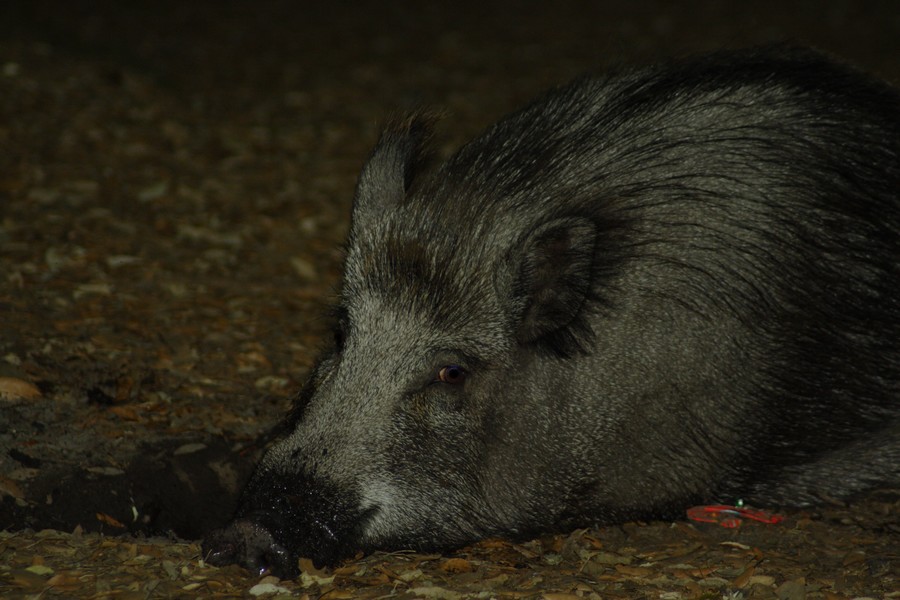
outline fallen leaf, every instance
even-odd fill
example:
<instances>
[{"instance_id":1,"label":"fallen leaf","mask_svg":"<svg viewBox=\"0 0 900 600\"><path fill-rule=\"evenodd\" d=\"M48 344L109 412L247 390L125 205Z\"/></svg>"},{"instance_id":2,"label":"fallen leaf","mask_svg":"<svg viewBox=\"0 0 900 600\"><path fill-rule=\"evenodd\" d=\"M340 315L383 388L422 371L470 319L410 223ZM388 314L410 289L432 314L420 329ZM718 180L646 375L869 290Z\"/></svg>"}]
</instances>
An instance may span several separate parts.
<instances>
[{"instance_id":1,"label":"fallen leaf","mask_svg":"<svg viewBox=\"0 0 900 600\"><path fill-rule=\"evenodd\" d=\"M806 583L805 578L801 577L796 579L786 581L777 588L776 587L775 593L780 600L805 600L806 596Z\"/></svg>"},{"instance_id":2,"label":"fallen leaf","mask_svg":"<svg viewBox=\"0 0 900 600\"><path fill-rule=\"evenodd\" d=\"M700 568L687 565L686 568L671 568L671 574L680 579L693 578L706 578L718 569L715 567L706 567Z\"/></svg>"},{"instance_id":3,"label":"fallen leaf","mask_svg":"<svg viewBox=\"0 0 900 600\"><path fill-rule=\"evenodd\" d=\"M611 565L628 564L632 561L632 557L609 552L599 552L601 553L594 554L590 557L590 561L604 565Z\"/></svg>"},{"instance_id":4,"label":"fallen leaf","mask_svg":"<svg viewBox=\"0 0 900 600\"><path fill-rule=\"evenodd\" d=\"M115 405L108 407L107 410L122 419L128 421L138 421L141 419L140 412L137 407L130 405Z\"/></svg>"},{"instance_id":5,"label":"fallen leaf","mask_svg":"<svg viewBox=\"0 0 900 600\"><path fill-rule=\"evenodd\" d=\"M27 400L33 400L41 397L41 392L36 386L29 382L18 378L8 377L0 377L0 400L10 401Z\"/></svg>"},{"instance_id":6,"label":"fallen leaf","mask_svg":"<svg viewBox=\"0 0 900 600\"><path fill-rule=\"evenodd\" d=\"M505 574L501 574L484 580L483 579L482 584L487 588L498 588L506 584L509 580L509 576Z\"/></svg>"},{"instance_id":7,"label":"fallen leaf","mask_svg":"<svg viewBox=\"0 0 900 600\"><path fill-rule=\"evenodd\" d=\"M137 194L137 198L140 202L145 203L153 201L163 197L168 191L169 184L167 180L162 180L141 189Z\"/></svg>"},{"instance_id":8,"label":"fallen leaf","mask_svg":"<svg viewBox=\"0 0 900 600\"><path fill-rule=\"evenodd\" d=\"M249 593L252 596L261 596L281 593L284 594L290 594L290 590L282 586L276 585L272 583L259 583L250 588Z\"/></svg>"},{"instance_id":9,"label":"fallen leaf","mask_svg":"<svg viewBox=\"0 0 900 600\"><path fill-rule=\"evenodd\" d=\"M125 472L121 469L117 467L105 466L101 467L87 467L85 470L91 473L107 476L119 476L124 474Z\"/></svg>"},{"instance_id":10,"label":"fallen leaf","mask_svg":"<svg viewBox=\"0 0 900 600\"><path fill-rule=\"evenodd\" d=\"M8 495L14 498L22 499L24 496L23 492L16 482L5 477L0 476L0 498L4 495Z\"/></svg>"},{"instance_id":11,"label":"fallen leaf","mask_svg":"<svg viewBox=\"0 0 900 600\"><path fill-rule=\"evenodd\" d=\"M622 564L618 564L614 567L616 571L625 575L636 577L646 577L653 574L655 570L644 567L634 567Z\"/></svg>"},{"instance_id":12,"label":"fallen leaf","mask_svg":"<svg viewBox=\"0 0 900 600\"><path fill-rule=\"evenodd\" d=\"M110 296L112 293L112 287L109 283L103 282L89 282L77 286L73 292L72 295L75 300L78 300L86 296L91 295Z\"/></svg>"},{"instance_id":13,"label":"fallen leaf","mask_svg":"<svg viewBox=\"0 0 900 600\"><path fill-rule=\"evenodd\" d=\"M334 576L328 577L320 577L303 572L301 572L299 580L301 586L305 588L316 584L323 587L331 585L334 580Z\"/></svg>"},{"instance_id":14,"label":"fallen leaf","mask_svg":"<svg viewBox=\"0 0 900 600\"><path fill-rule=\"evenodd\" d=\"M67 573L59 573L46 581L46 585L53 588L58 591L70 591L81 588L84 583L77 577Z\"/></svg>"},{"instance_id":15,"label":"fallen leaf","mask_svg":"<svg viewBox=\"0 0 900 600\"><path fill-rule=\"evenodd\" d=\"M308 281L314 281L318 276L317 269L313 263L300 256L295 256L290 259L290 263L297 275L302 279Z\"/></svg>"},{"instance_id":16,"label":"fallen leaf","mask_svg":"<svg viewBox=\"0 0 900 600\"><path fill-rule=\"evenodd\" d=\"M732 585L736 588L743 588L748 585L756 570L755 566L751 564L739 575L732 581Z\"/></svg>"},{"instance_id":17,"label":"fallen leaf","mask_svg":"<svg viewBox=\"0 0 900 600\"><path fill-rule=\"evenodd\" d=\"M333 583L335 576L330 574L325 570L315 568L311 559L305 558L300 558L298 562L301 571L300 578L300 583L302 587L308 587L315 584L322 586L326 586Z\"/></svg>"},{"instance_id":18,"label":"fallen leaf","mask_svg":"<svg viewBox=\"0 0 900 600\"><path fill-rule=\"evenodd\" d=\"M422 569L414 569L405 571L400 574L400 580L408 583L422 577L423 573Z\"/></svg>"},{"instance_id":19,"label":"fallen leaf","mask_svg":"<svg viewBox=\"0 0 900 600\"><path fill-rule=\"evenodd\" d=\"M357 595L352 591L336 589L332 589L319 597L319 600L349 600L357 597Z\"/></svg>"},{"instance_id":20,"label":"fallen leaf","mask_svg":"<svg viewBox=\"0 0 900 600\"><path fill-rule=\"evenodd\" d=\"M115 527L123 529L127 527L119 521L113 517L104 513L96 513L96 519L108 525Z\"/></svg>"},{"instance_id":21,"label":"fallen leaf","mask_svg":"<svg viewBox=\"0 0 900 600\"><path fill-rule=\"evenodd\" d=\"M327 569L317 569L311 559L307 558L299 558L298 562L300 570L313 576L322 577L327 577L331 575Z\"/></svg>"},{"instance_id":22,"label":"fallen leaf","mask_svg":"<svg viewBox=\"0 0 900 600\"><path fill-rule=\"evenodd\" d=\"M440 565L441 570L447 573L463 573L473 571L470 561L462 558L449 558Z\"/></svg>"},{"instance_id":23,"label":"fallen leaf","mask_svg":"<svg viewBox=\"0 0 900 600\"><path fill-rule=\"evenodd\" d=\"M202 443L189 443L183 445L176 449L172 454L176 456L190 454L207 448L207 445Z\"/></svg>"},{"instance_id":24,"label":"fallen leaf","mask_svg":"<svg viewBox=\"0 0 900 600\"><path fill-rule=\"evenodd\" d=\"M45 578L27 570L21 569L23 570L14 570L9 574L10 582L15 586L28 589L34 589L43 588L45 585Z\"/></svg>"},{"instance_id":25,"label":"fallen leaf","mask_svg":"<svg viewBox=\"0 0 900 600\"><path fill-rule=\"evenodd\" d=\"M721 546L726 546L748 551L752 550L752 548L745 544L733 541L725 541L720 543Z\"/></svg>"},{"instance_id":26,"label":"fallen leaf","mask_svg":"<svg viewBox=\"0 0 900 600\"><path fill-rule=\"evenodd\" d=\"M427 598L432 598L438 600L456 600L462 596L460 593L447 589L435 586L423 587L410 588L409 592L413 594L413 596Z\"/></svg>"}]
</instances>

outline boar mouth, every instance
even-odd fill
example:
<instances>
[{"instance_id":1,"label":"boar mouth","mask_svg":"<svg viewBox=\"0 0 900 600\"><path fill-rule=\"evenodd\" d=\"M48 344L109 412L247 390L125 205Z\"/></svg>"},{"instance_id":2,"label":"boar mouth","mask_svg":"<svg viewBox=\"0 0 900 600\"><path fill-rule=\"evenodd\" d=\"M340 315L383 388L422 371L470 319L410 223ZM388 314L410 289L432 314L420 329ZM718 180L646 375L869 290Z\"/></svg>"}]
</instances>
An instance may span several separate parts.
<instances>
[{"instance_id":1,"label":"boar mouth","mask_svg":"<svg viewBox=\"0 0 900 600\"><path fill-rule=\"evenodd\" d=\"M330 524L314 520L308 522L300 529L291 528L270 514L258 512L236 519L226 526L211 532L206 536L202 544L205 560L212 565L220 566L238 564L258 575L270 573L282 579L298 577L299 573L298 558L310 558L317 568L333 566L357 550L354 543L368 518L368 514L364 514L354 526L341 534L333 530Z\"/></svg>"},{"instance_id":2,"label":"boar mouth","mask_svg":"<svg viewBox=\"0 0 900 600\"><path fill-rule=\"evenodd\" d=\"M297 561L292 559L290 551L282 544L277 541L274 532L260 520L252 518L242 518L234 521L225 527L210 532L203 541L203 553L207 562L213 565L222 566L236 563L257 574L271 573L281 578L294 578L297 574Z\"/></svg>"},{"instance_id":3,"label":"boar mouth","mask_svg":"<svg viewBox=\"0 0 900 600\"><path fill-rule=\"evenodd\" d=\"M300 478L287 487L282 480L279 485L273 485L268 476L255 478L259 486L248 486L248 492L234 520L225 527L210 532L203 541L203 551L208 563L219 566L238 564L257 574L270 573L282 578L293 578L299 575L298 558L310 558L316 567L332 566L358 549L361 533L368 522L377 511L376 507L360 510L356 495L318 480Z\"/></svg>"}]
</instances>

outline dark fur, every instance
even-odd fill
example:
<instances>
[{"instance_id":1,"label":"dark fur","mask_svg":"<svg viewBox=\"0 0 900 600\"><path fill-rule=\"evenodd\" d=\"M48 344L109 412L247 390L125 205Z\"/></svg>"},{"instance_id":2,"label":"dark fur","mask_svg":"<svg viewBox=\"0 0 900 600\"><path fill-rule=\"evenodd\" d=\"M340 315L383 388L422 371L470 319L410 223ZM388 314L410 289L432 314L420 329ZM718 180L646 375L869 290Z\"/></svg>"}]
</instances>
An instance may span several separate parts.
<instances>
[{"instance_id":1,"label":"dark fur","mask_svg":"<svg viewBox=\"0 0 900 600\"><path fill-rule=\"evenodd\" d=\"M443 547L494 534L515 536L593 522L676 514L692 502L745 500L762 504L800 505L900 481L900 95L888 86L810 51L780 48L715 54L607 77L586 78L555 90L492 127L435 169L422 171L431 119L414 117L389 126L360 177L354 209L341 307L343 342L321 359L292 416L293 432L260 464L233 525L206 542L215 559L292 572L293 556L309 554L325 561L357 547ZM434 373L444 364L459 364L470 372L464 385L435 384ZM318 499L285 510L278 491L299 486ZM315 526L323 509L339 539L324 543ZM279 514L277 530L255 515ZM267 560L272 547L285 551L287 559Z\"/></svg>"}]
</instances>

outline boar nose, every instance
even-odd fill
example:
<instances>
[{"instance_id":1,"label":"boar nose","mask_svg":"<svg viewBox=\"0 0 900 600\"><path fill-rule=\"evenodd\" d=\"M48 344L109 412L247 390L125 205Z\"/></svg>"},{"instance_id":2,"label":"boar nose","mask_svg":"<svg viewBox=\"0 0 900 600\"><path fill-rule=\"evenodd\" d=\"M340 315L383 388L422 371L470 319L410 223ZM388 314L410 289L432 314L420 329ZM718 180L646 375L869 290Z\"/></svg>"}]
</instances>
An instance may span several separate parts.
<instances>
[{"instance_id":1,"label":"boar nose","mask_svg":"<svg viewBox=\"0 0 900 600\"><path fill-rule=\"evenodd\" d=\"M252 518L243 518L234 521L226 527L209 532L202 545L204 554L208 563L219 566L237 563L257 574L268 572L280 578L295 578L299 573L297 562L286 548L276 540L271 530L259 521Z\"/></svg>"}]
</instances>

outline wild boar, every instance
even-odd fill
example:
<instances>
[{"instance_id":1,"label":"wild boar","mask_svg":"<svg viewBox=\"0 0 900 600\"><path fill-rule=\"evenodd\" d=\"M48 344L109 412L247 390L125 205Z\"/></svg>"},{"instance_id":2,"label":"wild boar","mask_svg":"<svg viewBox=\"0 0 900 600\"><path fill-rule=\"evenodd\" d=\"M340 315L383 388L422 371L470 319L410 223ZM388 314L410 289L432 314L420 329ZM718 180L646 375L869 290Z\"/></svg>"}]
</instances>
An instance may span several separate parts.
<instances>
[{"instance_id":1,"label":"wild boar","mask_svg":"<svg viewBox=\"0 0 900 600\"><path fill-rule=\"evenodd\" d=\"M293 575L300 556L329 564L354 551L384 548L442 549L497 535L518 538L587 524L679 515L692 503L744 500L761 505L802 505L900 481L900 97L887 85L812 51L782 47L723 52L606 76L586 77L552 91L495 125L440 164L429 160L430 119L416 114L388 125L360 176L355 196L333 347L323 354L286 422L287 434L268 450L245 489L234 522L206 537L208 561Z\"/></svg>"}]
</instances>

